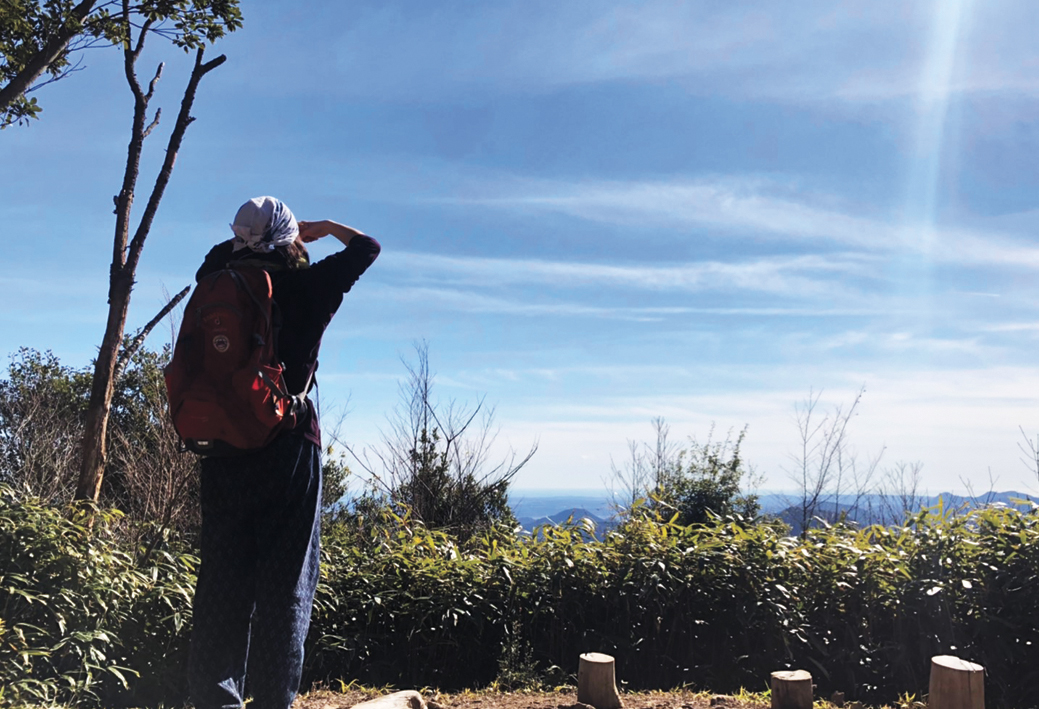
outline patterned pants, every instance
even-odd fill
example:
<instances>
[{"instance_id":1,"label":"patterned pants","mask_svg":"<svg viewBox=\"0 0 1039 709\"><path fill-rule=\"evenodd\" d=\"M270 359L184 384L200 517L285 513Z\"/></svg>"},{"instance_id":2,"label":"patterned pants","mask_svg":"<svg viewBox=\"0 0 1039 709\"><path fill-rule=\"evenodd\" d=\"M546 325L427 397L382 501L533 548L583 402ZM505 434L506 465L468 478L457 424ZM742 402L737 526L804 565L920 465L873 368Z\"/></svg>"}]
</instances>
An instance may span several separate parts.
<instances>
[{"instance_id":1,"label":"patterned pants","mask_svg":"<svg viewBox=\"0 0 1039 709\"><path fill-rule=\"evenodd\" d=\"M319 547L321 484L320 454L316 445L294 434L283 435L260 453L231 458L204 458L201 473L201 505L202 509L201 564L195 596L189 679L192 696L196 709L240 708L246 696L246 675L248 670L250 709L287 709L297 694L302 670L303 652L319 570Z\"/></svg>"}]
</instances>

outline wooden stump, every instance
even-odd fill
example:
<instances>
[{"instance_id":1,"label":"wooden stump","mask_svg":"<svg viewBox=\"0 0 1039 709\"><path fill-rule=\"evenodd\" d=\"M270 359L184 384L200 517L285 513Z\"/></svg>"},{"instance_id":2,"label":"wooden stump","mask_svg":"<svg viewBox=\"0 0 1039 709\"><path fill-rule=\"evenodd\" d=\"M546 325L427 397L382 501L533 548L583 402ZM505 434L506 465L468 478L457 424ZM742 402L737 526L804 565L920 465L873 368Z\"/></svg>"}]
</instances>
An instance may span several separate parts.
<instances>
[{"instance_id":1,"label":"wooden stump","mask_svg":"<svg viewBox=\"0 0 1039 709\"><path fill-rule=\"evenodd\" d=\"M813 699L813 691L811 674L803 670L794 670L790 671L779 671L771 673L771 709L812 709Z\"/></svg>"},{"instance_id":2,"label":"wooden stump","mask_svg":"<svg viewBox=\"0 0 1039 709\"><path fill-rule=\"evenodd\" d=\"M622 705L615 683L615 665L613 656L598 653L581 654L579 660L578 685L578 692L577 697L579 702L591 705L597 709L620 709Z\"/></svg>"},{"instance_id":3,"label":"wooden stump","mask_svg":"<svg viewBox=\"0 0 1039 709\"><path fill-rule=\"evenodd\" d=\"M953 656L934 656L931 663L928 706L932 709L984 709L984 667Z\"/></svg>"},{"instance_id":4,"label":"wooden stump","mask_svg":"<svg viewBox=\"0 0 1039 709\"><path fill-rule=\"evenodd\" d=\"M354 705L353 709L425 709L426 705L422 697L419 692L412 690L405 690L386 695Z\"/></svg>"}]
</instances>

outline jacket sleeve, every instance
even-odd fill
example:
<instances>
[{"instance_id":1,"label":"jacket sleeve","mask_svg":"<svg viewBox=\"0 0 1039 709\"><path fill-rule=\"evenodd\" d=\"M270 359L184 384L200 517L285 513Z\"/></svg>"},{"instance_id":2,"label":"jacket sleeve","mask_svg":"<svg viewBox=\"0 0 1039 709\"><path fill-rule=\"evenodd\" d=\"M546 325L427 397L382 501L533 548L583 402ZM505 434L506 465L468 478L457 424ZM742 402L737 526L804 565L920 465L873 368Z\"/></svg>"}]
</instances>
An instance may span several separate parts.
<instances>
[{"instance_id":1,"label":"jacket sleeve","mask_svg":"<svg viewBox=\"0 0 1039 709\"><path fill-rule=\"evenodd\" d=\"M380 254L381 246L375 239L366 235L360 234L353 237L345 249L323 259L311 267L312 276L328 292L342 294L348 292L352 286Z\"/></svg>"}]
</instances>

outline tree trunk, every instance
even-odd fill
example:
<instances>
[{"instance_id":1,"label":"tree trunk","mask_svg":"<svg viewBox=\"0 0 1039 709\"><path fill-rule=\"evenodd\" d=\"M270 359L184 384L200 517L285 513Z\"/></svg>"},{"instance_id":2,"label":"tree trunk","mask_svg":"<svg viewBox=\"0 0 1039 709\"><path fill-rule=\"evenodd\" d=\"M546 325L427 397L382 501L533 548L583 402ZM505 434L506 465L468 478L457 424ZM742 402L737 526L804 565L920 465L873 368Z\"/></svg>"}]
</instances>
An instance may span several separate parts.
<instances>
[{"instance_id":1,"label":"tree trunk","mask_svg":"<svg viewBox=\"0 0 1039 709\"><path fill-rule=\"evenodd\" d=\"M953 656L934 656L932 660L930 677L928 706L932 709L984 709L984 667Z\"/></svg>"},{"instance_id":2,"label":"tree trunk","mask_svg":"<svg viewBox=\"0 0 1039 709\"><path fill-rule=\"evenodd\" d=\"M70 42L80 32L80 24L93 8L96 0L84 0L71 10L67 20L45 44L35 56L27 62L25 67L0 90L0 114L7 110L19 97L23 96L56 59L66 50Z\"/></svg>"},{"instance_id":3,"label":"tree trunk","mask_svg":"<svg viewBox=\"0 0 1039 709\"><path fill-rule=\"evenodd\" d=\"M224 62L227 58L222 55L203 64L204 48L197 50L194 67L182 99L180 111L166 149L166 154L144 212L132 240L129 239L129 220L144 140L158 119L158 115L150 127L145 127L145 115L156 84L161 74L161 64L145 93L137 79L134 66L141 52L151 20L141 28L136 47L124 49L124 66L127 79L135 98L135 111L122 189L116 200L117 214L108 303L109 313L105 332L96 362L87 412L81 454L81 464L76 496L79 500L98 500L106 461L106 435L119 357L136 269L144 243L171 175L179 148L188 125L193 121L190 112L198 85L204 75ZM128 10L124 3L124 21L129 25Z\"/></svg>"},{"instance_id":4,"label":"tree trunk","mask_svg":"<svg viewBox=\"0 0 1039 709\"><path fill-rule=\"evenodd\" d=\"M613 656L597 653L586 653L579 656L578 691L578 701L592 706L596 709L619 709L622 705L615 683L615 666Z\"/></svg>"},{"instance_id":5,"label":"tree trunk","mask_svg":"<svg viewBox=\"0 0 1039 709\"><path fill-rule=\"evenodd\" d=\"M75 499L98 501L107 453L106 446L107 426L115 384L115 370L126 321L132 285L132 278L117 278L114 274L109 299L109 315L105 332L95 365L92 382L91 393L86 416L80 473Z\"/></svg>"},{"instance_id":6,"label":"tree trunk","mask_svg":"<svg viewBox=\"0 0 1039 709\"><path fill-rule=\"evenodd\" d=\"M771 673L771 709L812 709L813 703L813 690L811 674L803 670L794 670L792 671L779 671Z\"/></svg>"}]
</instances>

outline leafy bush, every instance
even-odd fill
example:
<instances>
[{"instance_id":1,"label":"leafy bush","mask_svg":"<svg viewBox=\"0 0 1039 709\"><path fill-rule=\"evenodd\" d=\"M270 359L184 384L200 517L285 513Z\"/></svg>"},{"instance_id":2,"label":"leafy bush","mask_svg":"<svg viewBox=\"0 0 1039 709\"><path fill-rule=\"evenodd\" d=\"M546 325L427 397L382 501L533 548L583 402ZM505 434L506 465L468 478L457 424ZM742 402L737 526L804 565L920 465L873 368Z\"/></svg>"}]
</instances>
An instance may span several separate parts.
<instances>
[{"instance_id":1,"label":"leafy bush","mask_svg":"<svg viewBox=\"0 0 1039 709\"><path fill-rule=\"evenodd\" d=\"M1039 512L996 507L957 515L942 509L919 513L901 527L810 529L803 538L788 537L786 527L731 517L689 527L639 514L598 542L582 526L546 527L526 538L496 527L463 542L383 507L367 518L344 517L329 525L323 540L323 566L308 644L306 680L360 680L366 683L462 688L550 675L554 684L575 673L580 653L601 650L617 657L619 679L632 689L689 686L720 691L762 687L771 670L796 667L810 669L822 693L838 690L872 703L926 690L930 656L952 653L986 665L991 706L1026 707L1039 690ZM0 488L0 701L171 704L183 700L185 659L196 559L169 545L158 545L145 561L123 550L114 535L118 514L98 512L93 526Z\"/></svg>"},{"instance_id":2,"label":"leafy bush","mask_svg":"<svg viewBox=\"0 0 1039 709\"><path fill-rule=\"evenodd\" d=\"M722 691L761 686L775 669L799 667L811 670L822 691L841 690L864 700L891 700L903 692L925 693L931 655L958 654L988 667L991 698L1000 706L1016 706L1039 689L1039 602L1032 593L1039 570L1039 513L996 508L957 515L941 510L920 513L901 527L857 529L838 526L809 530L804 538L788 537L786 527L732 517L704 525L685 526L636 515L601 542L579 527L546 527L526 539L489 534L460 545L444 534L400 518L338 530L338 538L329 540L311 639L309 677L453 688L485 685L513 663L574 675L579 654L597 650L617 656L618 677L634 689L688 685Z\"/></svg>"},{"instance_id":3,"label":"leafy bush","mask_svg":"<svg viewBox=\"0 0 1039 709\"><path fill-rule=\"evenodd\" d=\"M703 445L691 440L689 448L679 451L672 464L664 469L651 503L662 510L673 510L679 514L678 522L685 525L704 523L712 516L738 515L747 518L755 518L760 509L756 495L741 492L747 480L755 477L753 471L749 468L739 452L747 431L744 427L733 441L729 438L721 442L709 438Z\"/></svg>"},{"instance_id":4,"label":"leafy bush","mask_svg":"<svg viewBox=\"0 0 1039 709\"><path fill-rule=\"evenodd\" d=\"M111 534L120 513L83 509L64 517L60 509L29 499L18 499L11 488L0 485L0 686L0 703L43 702L95 703L102 699L170 697L167 677L177 674L177 658L182 656L190 617L190 591L195 559L159 550L145 567L139 567L131 554L121 550Z\"/></svg>"},{"instance_id":5,"label":"leafy bush","mask_svg":"<svg viewBox=\"0 0 1039 709\"><path fill-rule=\"evenodd\" d=\"M615 505L624 516L646 514L669 518L683 525L707 523L711 517L739 516L752 519L758 515L760 508L756 495L743 492L744 487L753 487L759 478L741 455L741 447L747 432L746 427L733 438L732 432L722 441L715 440L713 426L705 444L690 438L687 447L683 448L669 439L670 428L662 417L651 421L656 435L653 442L629 442L629 458L623 466L612 465L612 489Z\"/></svg>"},{"instance_id":6,"label":"leafy bush","mask_svg":"<svg viewBox=\"0 0 1039 709\"><path fill-rule=\"evenodd\" d=\"M22 348L11 359L6 379L0 379L0 481L19 486L51 502L60 503L71 499L75 483L74 470L78 460L78 449L82 435L82 423L90 388L90 374L63 366L53 354Z\"/></svg>"},{"instance_id":7,"label":"leafy bush","mask_svg":"<svg viewBox=\"0 0 1039 709\"><path fill-rule=\"evenodd\" d=\"M492 555L467 551L443 531L430 530L383 507L377 520L356 520L356 526L336 525L335 534L324 537L321 577L312 624L307 673L311 679L356 678L372 684L453 687L485 685L496 677L499 648L502 642L508 581ZM498 544L487 537L472 545L493 550Z\"/></svg>"}]
</instances>

